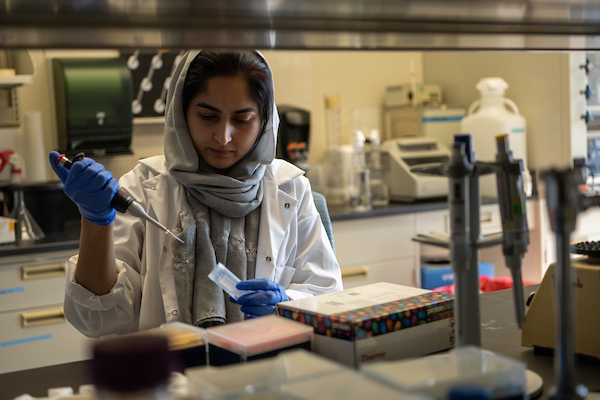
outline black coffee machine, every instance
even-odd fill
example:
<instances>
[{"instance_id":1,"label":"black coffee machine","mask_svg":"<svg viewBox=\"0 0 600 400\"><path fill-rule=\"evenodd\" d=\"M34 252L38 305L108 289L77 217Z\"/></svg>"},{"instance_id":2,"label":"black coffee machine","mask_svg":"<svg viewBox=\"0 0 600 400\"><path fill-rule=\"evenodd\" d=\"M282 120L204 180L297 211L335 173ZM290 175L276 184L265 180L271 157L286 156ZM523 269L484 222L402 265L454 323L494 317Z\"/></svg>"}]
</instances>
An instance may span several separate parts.
<instances>
[{"instance_id":1,"label":"black coffee machine","mask_svg":"<svg viewBox=\"0 0 600 400\"><path fill-rule=\"evenodd\" d=\"M277 157L284 159L294 164L300 168L306 171L309 167L307 163L310 128L310 115L309 111L293 106L282 105L278 106L280 121L278 136Z\"/></svg>"}]
</instances>

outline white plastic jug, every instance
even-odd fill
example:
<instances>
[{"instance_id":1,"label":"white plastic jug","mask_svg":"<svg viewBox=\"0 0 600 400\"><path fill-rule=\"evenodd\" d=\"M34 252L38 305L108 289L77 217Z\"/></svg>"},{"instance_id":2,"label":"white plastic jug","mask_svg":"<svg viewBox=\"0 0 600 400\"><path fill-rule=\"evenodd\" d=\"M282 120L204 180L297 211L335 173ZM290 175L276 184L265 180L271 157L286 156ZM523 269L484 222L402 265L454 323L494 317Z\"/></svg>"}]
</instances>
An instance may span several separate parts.
<instances>
[{"instance_id":1,"label":"white plastic jug","mask_svg":"<svg viewBox=\"0 0 600 400\"><path fill-rule=\"evenodd\" d=\"M478 160L494 162L496 154L496 136L503 134L508 134L509 144L515 159L522 159L525 167L524 178L524 185L527 196L531 195L531 176L527 168L526 120L519 112L517 105L511 100L503 96L508 84L501 78L497 77L481 78L476 87L480 93L481 98L471 104L466 115L461 122L461 133L472 134L474 149ZM481 197L492 198L497 198L497 191L495 174L488 174L480 177Z\"/></svg>"}]
</instances>

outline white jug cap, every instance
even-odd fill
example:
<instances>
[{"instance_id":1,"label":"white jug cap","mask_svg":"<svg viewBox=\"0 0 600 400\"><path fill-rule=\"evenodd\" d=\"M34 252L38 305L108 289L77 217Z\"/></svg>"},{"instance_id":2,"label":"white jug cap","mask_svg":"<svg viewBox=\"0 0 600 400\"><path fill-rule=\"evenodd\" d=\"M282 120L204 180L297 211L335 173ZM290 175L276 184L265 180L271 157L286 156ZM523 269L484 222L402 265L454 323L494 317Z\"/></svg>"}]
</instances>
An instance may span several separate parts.
<instances>
[{"instance_id":1,"label":"white jug cap","mask_svg":"<svg viewBox=\"0 0 600 400\"><path fill-rule=\"evenodd\" d=\"M508 85L502 78L498 77L486 77L488 78L483 78L477 83L476 87L482 95L494 94L499 95L503 95L505 91L508 87Z\"/></svg>"},{"instance_id":2,"label":"white jug cap","mask_svg":"<svg viewBox=\"0 0 600 400\"><path fill-rule=\"evenodd\" d=\"M372 129L370 132L370 134L369 139L371 144L375 144L376 145L380 144L380 137L379 130L377 129Z\"/></svg>"},{"instance_id":3,"label":"white jug cap","mask_svg":"<svg viewBox=\"0 0 600 400\"><path fill-rule=\"evenodd\" d=\"M354 130L352 133L353 141L354 148L362 148L364 145L366 139L362 131L358 130Z\"/></svg>"}]
</instances>

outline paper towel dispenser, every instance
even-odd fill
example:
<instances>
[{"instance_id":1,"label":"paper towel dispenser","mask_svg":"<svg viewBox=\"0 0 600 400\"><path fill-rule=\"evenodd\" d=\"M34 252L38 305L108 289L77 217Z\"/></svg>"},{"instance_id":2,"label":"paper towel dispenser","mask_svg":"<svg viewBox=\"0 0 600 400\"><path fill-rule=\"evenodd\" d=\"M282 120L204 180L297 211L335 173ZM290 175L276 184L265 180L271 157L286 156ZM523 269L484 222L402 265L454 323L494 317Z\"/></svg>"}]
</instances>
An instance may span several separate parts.
<instances>
[{"instance_id":1,"label":"paper towel dispenser","mask_svg":"<svg viewBox=\"0 0 600 400\"><path fill-rule=\"evenodd\" d=\"M133 86L131 74L123 58L54 58L52 62L53 70L59 150L68 154L83 152L95 155L131 153L130 147L133 124L133 117L131 105L133 100Z\"/></svg>"}]
</instances>

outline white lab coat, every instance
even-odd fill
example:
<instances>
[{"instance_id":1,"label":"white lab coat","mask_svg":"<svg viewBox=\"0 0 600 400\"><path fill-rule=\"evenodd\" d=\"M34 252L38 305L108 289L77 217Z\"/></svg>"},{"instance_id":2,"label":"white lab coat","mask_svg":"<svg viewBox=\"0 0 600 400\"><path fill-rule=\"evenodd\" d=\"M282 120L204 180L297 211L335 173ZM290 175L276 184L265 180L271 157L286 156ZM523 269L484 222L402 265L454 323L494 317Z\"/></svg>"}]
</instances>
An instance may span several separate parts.
<instances>
[{"instance_id":1,"label":"white lab coat","mask_svg":"<svg viewBox=\"0 0 600 400\"><path fill-rule=\"evenodd\" d=\"M118 275L116 283L109 293L101 296L95 295L75 282L74 271L78 255L69 259L65 303L65 314L70 323L87 336L97 337L111 333L124 333L156 327L165 322L178 321L178 307L171 267L171 244L174 239L155 227L127 214L119 214L115 221L114 230ZM267 168L264 177L264 193L261 210L255 278L268 278L282 285L291 300L343 289L341 272L313 201L310 185L300 169L284 161L275 159ZM136 167L120 179L120 183L141 203L148 213L170 229L175 226L185 198L185 190L166 170L163 155L140 160Z\"/></svg>"}]
</instances>

